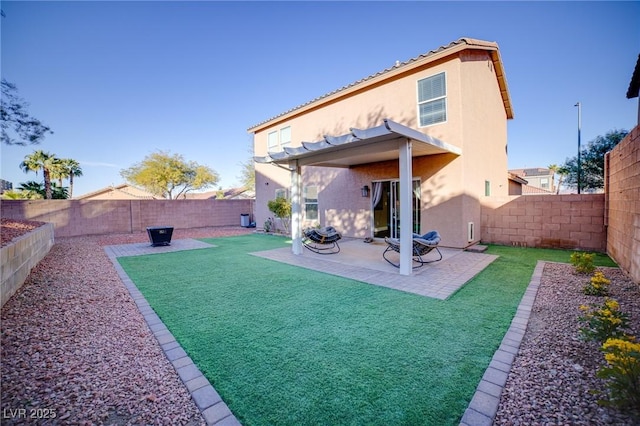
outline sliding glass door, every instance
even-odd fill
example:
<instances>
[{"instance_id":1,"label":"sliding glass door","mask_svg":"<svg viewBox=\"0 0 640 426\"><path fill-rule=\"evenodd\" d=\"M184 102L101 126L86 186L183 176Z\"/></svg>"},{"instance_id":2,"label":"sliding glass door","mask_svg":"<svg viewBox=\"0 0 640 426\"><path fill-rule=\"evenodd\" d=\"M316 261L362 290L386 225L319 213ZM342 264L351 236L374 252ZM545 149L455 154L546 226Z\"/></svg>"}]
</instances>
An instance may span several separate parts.
<instances>
[{"instance_id":1,"label":"sliding glass door","mask_svg":"<svg viewBox=\"0 0 640 426\"><path fill-rule=\"evenodd\" d=\"M400 193L399 189L400 183L398 180L383 181L373 182L372 198L373 214L373 221L374 237L381 238L386 237L399 238L400 232ZM412 205L413 215L412 213L413 221L411 228L413 233L420 233L421 204L420 199L420 182L418 178L413 180L412 194L413 200Z\"/></svg>"}]
</instances>

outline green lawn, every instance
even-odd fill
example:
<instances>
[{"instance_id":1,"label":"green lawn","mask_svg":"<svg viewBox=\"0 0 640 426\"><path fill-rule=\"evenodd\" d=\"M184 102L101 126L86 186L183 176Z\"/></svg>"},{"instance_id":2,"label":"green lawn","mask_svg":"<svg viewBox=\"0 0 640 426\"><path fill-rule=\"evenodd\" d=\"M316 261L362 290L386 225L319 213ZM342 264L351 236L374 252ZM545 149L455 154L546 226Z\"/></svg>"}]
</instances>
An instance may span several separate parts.
<instances>
[{"instance_id":1,"label":"green lawn","mask_svg":"<svg viewBox=\"0 0 640 426\"><path fill-rule=\"evenodd\" d=\"M119 258L119 262L179 342L220 394L243 425L301 425L305 424L342 425L457 425L482 375L508 327L538 259L568 262L571 252L491 246L489 252L501 256L473 280L446 301L431 299L287 265L250 255L249 252L287 246L287 239L264 235L247 235L207 240L218 247L183 252ZM607 257L598 256L596 264L614 265Z\"/></svg>"}]
</instances>

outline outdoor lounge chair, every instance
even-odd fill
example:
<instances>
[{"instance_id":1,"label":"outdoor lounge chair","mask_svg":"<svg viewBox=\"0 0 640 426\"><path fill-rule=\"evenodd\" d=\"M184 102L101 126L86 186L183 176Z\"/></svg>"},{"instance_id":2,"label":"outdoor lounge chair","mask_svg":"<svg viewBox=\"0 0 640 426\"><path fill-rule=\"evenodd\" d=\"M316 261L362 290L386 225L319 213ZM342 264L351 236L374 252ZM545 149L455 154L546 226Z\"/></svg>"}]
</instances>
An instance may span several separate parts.
<instances>
[{"instance_id":1,"label":"outdoor lounge chair","mask_svg":"<svg viewBox=\"0 0 640 426\"><path fill-rule=\"evenodd\" d=\"M423 235L413 234L413 261L418 264L412 267L417 268L423 266L424 264L438 261L442 259L442 255L437 246L442 238L437 231L431 231ZM383 257L387 262L396 267L399 267L399 263L395 263L388 258L388 253L393 252L400 253L400 239L385 237L385 242L387 243L387 247L383 253ZM439 259L425 260L422 257L428 254L434 250L438 253Z\"/></svg>"},{"instance_id":2,"label":"outdoor lounge chair","mask_svg":"<svg viewBox=\"0 0 640 426\"><path fill-rule=\"evenodd\" d=\"M314 229L312 228L304 230L304 235L302 242L304 246L313 252L320 254L334 254L339 252L340 248L337 241L341 239L341 236L334 227L329 226L324 228Z\"/></svg>"}]
</instances>

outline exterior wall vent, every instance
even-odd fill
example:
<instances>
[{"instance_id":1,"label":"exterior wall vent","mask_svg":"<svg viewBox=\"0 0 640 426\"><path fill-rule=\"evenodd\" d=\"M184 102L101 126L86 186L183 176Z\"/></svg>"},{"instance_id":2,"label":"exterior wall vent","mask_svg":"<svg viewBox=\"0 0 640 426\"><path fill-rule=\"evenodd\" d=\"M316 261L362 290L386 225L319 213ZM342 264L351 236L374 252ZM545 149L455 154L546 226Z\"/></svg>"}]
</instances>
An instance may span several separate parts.
<instances>
[{"instance_id":1,"label":"exterior wall vent","mask_svg":"<svg viewBox=\"0 0 640 426\"><path fill-rule=\"evenodd\" d=\"M475 240L475 231L474 222L468 222L468 242L471 242Z\"/></svg>"}]
</instances>

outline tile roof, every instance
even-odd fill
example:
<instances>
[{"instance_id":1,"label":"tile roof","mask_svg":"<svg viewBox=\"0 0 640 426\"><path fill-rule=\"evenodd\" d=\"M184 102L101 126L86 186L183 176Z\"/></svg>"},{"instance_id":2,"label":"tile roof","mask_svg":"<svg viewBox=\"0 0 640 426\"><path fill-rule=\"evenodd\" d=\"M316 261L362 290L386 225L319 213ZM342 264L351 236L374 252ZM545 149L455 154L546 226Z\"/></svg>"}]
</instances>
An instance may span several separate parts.
<instances>
[{"instance_id":1,"label":"tile roof","mask_svg":"<svg viewBox=\"0 0 640 426\"><path fill-rule=\"evenodd\" d=\"M546 176L554 174L550 169L546 168L528 168L526 169L517 169L509 170L509 172L518 175L522 177L533 176Z\"/></svg>"},{"instance_id":2,"label":"tile roof","mask_svg":"<svg viewBox=\"0 0 640 426\"><path fill-rule=\"evenodd\" d=\"M89 193L73 198L76 199L82 199L91 198L109 192L120 193L124 194L133 198L144 199L156 199L156 197L144 190L125 183L126 184L122 184L114 186L112 185ZM137 195L128 189L132 189L138 193Z\"/></svg>"}]
</instances>

